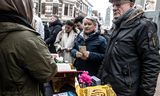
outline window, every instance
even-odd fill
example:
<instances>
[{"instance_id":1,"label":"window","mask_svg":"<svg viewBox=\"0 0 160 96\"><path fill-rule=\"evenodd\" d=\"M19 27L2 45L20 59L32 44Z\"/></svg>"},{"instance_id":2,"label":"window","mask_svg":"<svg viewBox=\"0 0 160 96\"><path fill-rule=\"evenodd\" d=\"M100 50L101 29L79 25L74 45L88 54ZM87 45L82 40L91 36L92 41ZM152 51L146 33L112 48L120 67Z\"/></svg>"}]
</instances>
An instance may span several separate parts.
<instances>
[{"instance_id":1,"label":"window","mask_svg":"<svg viewBox=\"0 0 160 96\"><path fill-rule=\"evenodd\" d=\"M46 3L45 9L47 10L45 10L46 14L52 14L53 6L53 4L51 3Z\"/></svg>"},{"instance_id":2,"label":"window","mask_svg":"<svg viewBox=\"0 0 160 96\"><path fill-rule=\"evenodd\" d=\"M68 4L65 4L64 11L64 15L68 15Z\"/></svg>"},{"instance_id":3,"label":"window","mask_svg":"<svg viewBox=\"0 0 160 96\"><path fill-rule=\"evenodd\" d=\"M74 8L74 17L76 17L76 10L78 9Z\"/></svg>"},{"instance_id":4,"label":"window","mask_svg":"<svg viewBox=\"0 0 160 96\"><path fill-rule=\"evenodd\" d=\"M72 16L73 11L72 13L73 9L73 5L70 5L69 16Z\"/></svg>"},{"instance_id":5,"label":"window","mask_svg":"<svg viewBox=\"0 0 160 96\"><path fill-rule=\"evenodd\" d=\"M42 3L42 14L45 14L45 8L46 4L44 3Z\"/></svg>"},{"instance_id":6,"label":"window","mask_svg":"<svg viewBox=\"0 0 160 96\"><path fill-rule=\"evenodd\" d=\"M64 15L72 17L73 13L73 8L75 7L71 4L65 4L64 11Z\"/></svg>"},{"instance_id":7,"label":"window","mask_svg":"<svg viewBox=\"0 0 160 96\"><path fill-rule=\"evenodd\" d=\"M58 4L56 3L57 4L53 4L53 14L58 14Z\"/></svg>"}]
</instances>

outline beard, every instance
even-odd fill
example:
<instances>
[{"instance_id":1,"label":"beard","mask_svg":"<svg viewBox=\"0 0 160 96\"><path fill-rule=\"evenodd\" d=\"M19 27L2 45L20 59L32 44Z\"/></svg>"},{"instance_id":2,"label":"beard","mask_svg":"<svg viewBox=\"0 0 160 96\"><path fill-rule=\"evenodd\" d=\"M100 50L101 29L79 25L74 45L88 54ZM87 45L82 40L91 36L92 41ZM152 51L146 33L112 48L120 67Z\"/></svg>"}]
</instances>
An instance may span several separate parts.
<instances>
[{"instance_id":1,"label":"beard","mask_svg":"<svg viewBox=\"0 0 160 96\"><path fill-rule=\"evenodd\" d=\"M116 19L121 16L119 12L115 11L114 13L113 11L113 18Z\"/></svg>"}]
</instances>

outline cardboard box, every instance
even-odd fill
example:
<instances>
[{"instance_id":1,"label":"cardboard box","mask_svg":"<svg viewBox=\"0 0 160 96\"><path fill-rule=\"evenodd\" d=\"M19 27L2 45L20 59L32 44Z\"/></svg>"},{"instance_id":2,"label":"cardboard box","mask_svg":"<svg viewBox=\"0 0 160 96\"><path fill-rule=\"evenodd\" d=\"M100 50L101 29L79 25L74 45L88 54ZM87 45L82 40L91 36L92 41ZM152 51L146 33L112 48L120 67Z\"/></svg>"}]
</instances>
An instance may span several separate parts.
<instances>
[{"instance_id":1,"label":"cardboard box","mask_svg":"<svg viewBox=\"0 0 160 96\"><path fill-rule=\"evenodd\" d=\"M71 64L63 63L57 63L58 69L58 73L57 73L52 81L53 87L54 92L61 92L62 90L65 91L64 85L65 87L68 86L66 87L70 86L68 87L73 88L75 89L75 78L77 75L78 74L82 72L83 71L77 71L74 67L73 69Z\"/></svg>"}]
</instances>

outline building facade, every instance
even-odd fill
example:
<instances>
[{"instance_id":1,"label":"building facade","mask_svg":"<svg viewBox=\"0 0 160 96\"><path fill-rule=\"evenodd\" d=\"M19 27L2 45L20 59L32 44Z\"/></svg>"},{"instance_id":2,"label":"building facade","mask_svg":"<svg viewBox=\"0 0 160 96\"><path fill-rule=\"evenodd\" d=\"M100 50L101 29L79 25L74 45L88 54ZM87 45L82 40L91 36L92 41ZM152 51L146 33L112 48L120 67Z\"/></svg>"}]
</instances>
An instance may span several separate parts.
<instances>
[{"instance_id":1,"label":"building facade","mask_svg":"<svg viewBox=\"0 0 160 96\"><path fill-rule=\"evenodd\" d=\"M108 28L106 29L110 29L112 24L113 15L111 14L113 14L112 9L112 7L110 6L106 9L106 14L105 19L104 23L105 21L104 25Z\"/></svg>"},{"instance_id":2,"label":"building facade","mask_svg":"<svg viewBox=\"0 0 160 96\"><path fill-rule=\"evenodd\" d=\"M78 16L80 15L84 16L91 15L92 9L93 6L86 0L34 0L35 5L36 9L36 13L41 17L43 21L49 21L52 15L56 15L59 16L60 20L64 21L67 20L73 19Z\"/></svg>"}]
</instances>

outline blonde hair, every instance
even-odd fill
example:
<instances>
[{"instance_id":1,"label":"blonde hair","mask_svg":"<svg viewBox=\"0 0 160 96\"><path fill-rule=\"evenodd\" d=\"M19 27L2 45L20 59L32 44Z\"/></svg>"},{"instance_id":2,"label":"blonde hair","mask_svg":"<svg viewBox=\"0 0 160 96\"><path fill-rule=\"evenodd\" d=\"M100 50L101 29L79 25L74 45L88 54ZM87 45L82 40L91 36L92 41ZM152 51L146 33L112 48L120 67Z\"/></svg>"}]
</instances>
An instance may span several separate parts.
<instances>
[{"instance_id":1,"label":"blonde hair","mask_svg":"<svg viewBox=\"0 0 160 96\"><path fill-rule=\"evenodd\" d=\"M93 16L86 16L83 20L83 22L87 19L92 21L96 26L98 22L97 18L96 18Z\"/></svg>"}]
</instances>

